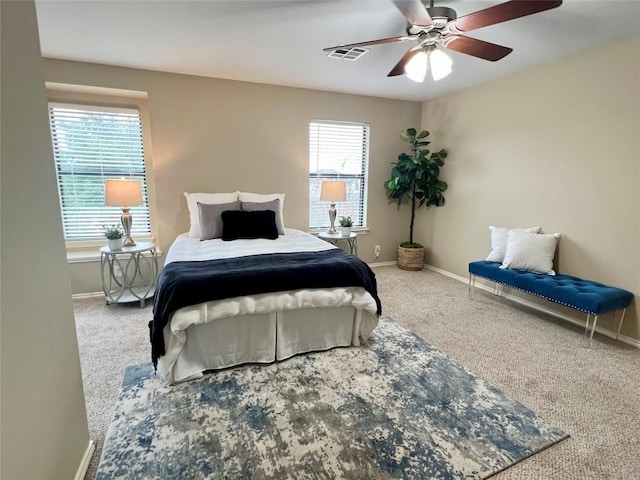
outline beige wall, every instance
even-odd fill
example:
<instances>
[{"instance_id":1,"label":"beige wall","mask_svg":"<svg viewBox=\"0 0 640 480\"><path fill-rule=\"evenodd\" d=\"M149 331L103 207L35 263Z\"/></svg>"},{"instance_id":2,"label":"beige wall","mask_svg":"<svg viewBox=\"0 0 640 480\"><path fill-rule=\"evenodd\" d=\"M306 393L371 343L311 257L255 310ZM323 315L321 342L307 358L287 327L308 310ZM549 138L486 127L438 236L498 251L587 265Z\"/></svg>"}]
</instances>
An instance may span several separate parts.
<instances>
[{"instance_id":1,"label":"beige wall","mask_svg":"<svg viewBox=\"0 0 640 480\"><path fill-rule=\"evenodd\" d=\"M62 232L43 77L43 64L40 53L34 2L30 1L13 2L3 1L1 5L1 98L2 134L1 155L1 380L1 478L38 480L72 479L76 474L89 441L75 328Z\"/></svg>"},{"instance_id":2,"label":"beige wall","mask_svg":"<svg viewBox=\"0 0 640 480\"><path fill-rule=\"evenodd\" d=\"M374 261L373 245L382 245L382 254L378 261L395 260L395 247L406 235L407 215L395 215L395 206L387 203L383 184L390 171L390 164L407 147L399 135L400 130L420 124L421 103L332 93L293 88L52 60L46 60L46 81L143 91L148 92L153 170L151 179L155 183L158 234L161 248L166 250L178 234L188 230L188 213L183 191L221 192L237 190L286 193L284 214L286 226L307 230L308 224L308 126L310 118L365 122L371 126L368 214L369 234L359 237L359 254L366 261ZM70 264L74 293L99 290L98 267L94 264Z\"/></svg>"},{"instance_id":3,"label":"beige wall","mask_svg":"<svg viewBox=\"0 0 640 480\"><path fill-rule=\"evenodd\" d=\"M624 288L633 292L637 305L640 286L640 38L595 50L520 73L449 96L424 103L421 126L430 130L436 146L448 147L450 155L442 175L450 184L446 207L431 210L426 218L421 218L419 239L430 248L427 263L465 277L468 262L485 258L489 250L488 225L519 227L541 225L545 232L563 232L556 258L559 272L579 276ZM633 307L625 319L624 334L640 339L640 329L637 310ZM602 324L610 329L613 325L609 314Z\"/></svg>"}]
</instances>

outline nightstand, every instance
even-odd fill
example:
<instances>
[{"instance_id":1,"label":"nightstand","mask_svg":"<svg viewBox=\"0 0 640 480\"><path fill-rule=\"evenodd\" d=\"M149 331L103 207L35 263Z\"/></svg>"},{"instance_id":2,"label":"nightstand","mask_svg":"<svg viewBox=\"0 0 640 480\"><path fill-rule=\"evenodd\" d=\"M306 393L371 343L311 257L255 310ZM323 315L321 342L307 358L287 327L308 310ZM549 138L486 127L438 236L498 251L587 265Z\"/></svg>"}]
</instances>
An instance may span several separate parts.
<instances>
[{"instance_id":1,"label":"nightstand","mask_svg":"<svg viewBox=\"0 0 640 480\"><path fill-rule=\"evenodd\" d=\"M343 236L340 232L333 234L326 232L322 232L318 234L319 239L320 238L339 247L339 242L343 241L348 243L350 253L357 256L357 234L352 232L349 236Z\"/></svg>"},{"instance_id":2,"label":"nightstand","mask_svg":"<svg viewBox=\"0 0 640 480\"><path fill-rule=\"evenodd\" d=\"M125 303L139 301L142 309L145 305L145 300L153 296L155 291L158 269L156 248L153 243L138 242L135 246L125 247L113 251L107 246L101 248L101 279L107 305L111 303Z\"/></svg>"}]
</instances>

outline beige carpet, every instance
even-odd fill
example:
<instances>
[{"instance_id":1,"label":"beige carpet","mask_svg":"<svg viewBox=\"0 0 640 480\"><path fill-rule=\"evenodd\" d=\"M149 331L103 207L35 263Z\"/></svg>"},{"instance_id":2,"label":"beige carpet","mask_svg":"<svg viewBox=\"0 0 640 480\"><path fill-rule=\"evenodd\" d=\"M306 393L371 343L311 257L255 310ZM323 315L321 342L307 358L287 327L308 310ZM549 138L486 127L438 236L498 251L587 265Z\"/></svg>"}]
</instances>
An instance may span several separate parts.
<instances>
[{"instance_id":1,"label":"beige carpet","mask_svg":"<svg viewBox=\"0 0 640 480\"><path fill-rule=\"evenodd\" d=\"M640 351L624 344L596 335L592 349L586 349L581 329L565 321L539 313L477 289L472 301L468 299L467 285L430 271L408 272L392 267L375 268L384 312L511 396L570 434L571 438L520 463L493 478L500 480L513 479L539 480L556 479L640 479ZM149 361L148 330L146 326L151 317L151 308L139 309L135 304L106 306L101 298L74 301L91 437L98 445L87 478L93 478L121 379L124 366Z\"/></svg>"}]
</instances>

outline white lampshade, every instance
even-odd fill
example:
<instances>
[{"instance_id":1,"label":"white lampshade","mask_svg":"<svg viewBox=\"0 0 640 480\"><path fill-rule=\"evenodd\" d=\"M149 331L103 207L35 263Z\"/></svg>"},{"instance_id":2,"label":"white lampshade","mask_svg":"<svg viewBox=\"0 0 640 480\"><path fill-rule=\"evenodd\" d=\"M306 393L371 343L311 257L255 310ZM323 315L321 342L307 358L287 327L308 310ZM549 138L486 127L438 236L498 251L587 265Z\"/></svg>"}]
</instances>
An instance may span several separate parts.
<instances>
[{"instance_id":1,"label":"white lampshade","mask_svg":"<svg viewBox=\"0 0 640 480\"><path fill-rule=\"evenodd\" d=\"M443 51L438 49L433 49L429 54L429 67L432 76L435 81L439 80L445 77L451 73L452 61L450 57L446 55Z\"/></svg>"},{"instance_id":2,"label":"white lampshade","mask_svg":"<svg viewBox=\"0 0 640 480\"><path fill-rule=\"evenodd\" d=\"M420 51L411 58L409 62L405 66L405 72L408 78L416 82L423 82L426 75L427 70L427 66L428 56L426 52Z\"/></svg>"},{"instance_id":3,"label":"white lampshade","mask_svg":"<svg viewBox=\"0 0 640 480\"><path fill-rule=\"evenodd\" d=\"M442 51L433 46L431 47L425 47L429 50L422 51L413 56L405 66L405 72L408 78L416 82L423 82L425 78L428 69L431 73L432 77L434 81L440 80L450 74L453 61Z\"/></svg>"},{"instance_id":4,"label":"white lampshade","mask_svg":"<svg viewBox=\"0 0 640 480\"><path fill-rule=\"evenodd\" d=\"M105 184L105 205L110 206L115 206L126 207L138 205L142 205L142 197L141 184L139 180L111 179L106 179Z\"/></svg>"},{"instance_id":5,"label":"white lampshade","mask_svg":"<svg viewBox=\"0 0 640 480\"><path fill-rule=\"evenodd\" d=\"M342 202L346 200L346 183L341 181L323 181L321 189L320 201L338 202Z\"/></svg>"}]
</instances>

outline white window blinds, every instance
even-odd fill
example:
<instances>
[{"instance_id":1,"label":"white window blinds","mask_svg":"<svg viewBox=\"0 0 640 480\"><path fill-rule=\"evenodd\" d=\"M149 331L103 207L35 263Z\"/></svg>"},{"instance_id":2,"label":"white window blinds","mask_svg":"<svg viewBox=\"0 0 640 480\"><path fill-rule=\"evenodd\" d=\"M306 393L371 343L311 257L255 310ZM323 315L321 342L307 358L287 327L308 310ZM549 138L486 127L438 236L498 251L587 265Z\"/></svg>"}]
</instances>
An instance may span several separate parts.
<instances>
[{"instance_id":1,"label":"white window blinds","mask_svg":"<svg viewBox=\"0 0 640 480\"><path fill-rule=\"evenodd\" d=\"M337 215L336 227L341 216L350 216L354 227L366 227L367 174L369 151L369 125L361 123L311 120L310 125L310 169L309 228L324 228L329 226L329 202L320 201L322 180L338 180L346 182L347 200L336 204Z\"/></svg>"},{"instance_id":2,"label":"white window blinds","mask_svg":"<svg viewBox=\"0 0 640 480\"><path fill-rule=\"evenodd\" d=\"M130 210L133 217L132 236L150 236L150 225L140 111L133 109L50 103L49 112L65 239L69 241L104 238L103 225L119 224L122 209L118 207L106 207L104 200L104 186L106 178L140 179L143 195L143 206L131 206Z\"/></svg>"}]
</instances>

